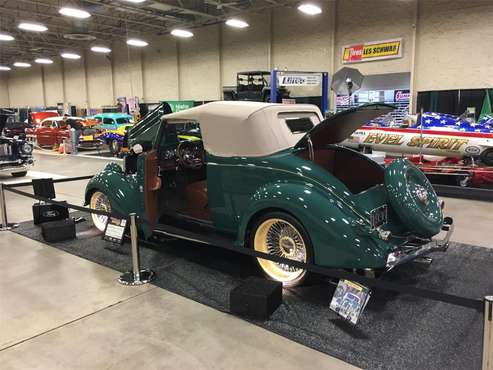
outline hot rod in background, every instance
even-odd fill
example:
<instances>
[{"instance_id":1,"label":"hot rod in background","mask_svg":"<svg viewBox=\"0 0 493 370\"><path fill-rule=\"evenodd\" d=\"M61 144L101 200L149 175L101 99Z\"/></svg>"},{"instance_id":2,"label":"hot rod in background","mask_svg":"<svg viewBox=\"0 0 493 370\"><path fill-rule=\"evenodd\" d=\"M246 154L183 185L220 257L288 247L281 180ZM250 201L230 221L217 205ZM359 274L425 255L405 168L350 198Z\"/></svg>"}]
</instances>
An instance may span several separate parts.
<instances>
[{"instance_id":1,"label":"hot rod in background","mask_svg":"<svg viewBox=\"0 0 493 370\"><path fill-rule=\"evenodd\" d=\"M10 174L15 177L25 176L29 168L33 165L34 161L32 155L33 149L32 145L25 140L17 137L7 137L0 134L0 174ZM12 115L0 114L0 132L3 132L7 121L10 116Z\"/></svg>"},{"instance_id":2,"label":"hot rod in background","mask_svg":"<svg viewBox=\"0 0 493 370\"><path fill-rule=\"evenodd\" d=\"M37 127L26 130L27 137L41 147L50 147L57 146L63 143L64 140L68 140L70 136L70 132L68 126L68 120L76 120L81 122L84 127L79 142L79 148L97 148L102 144L97 138L97 132L94 127L97 123L97 121L86 120L80 117L67 117L67 122L62 116L52 116L44 119Z\"/></svg>"},{"instance_id":3,"label":"hot rod in background","mask_svg":"<svg viewBox=\"0 0 493 370\"><path fill-rule=\"evenodd\" d=\"M327 267L353 269L371 275L382 273L425 254L446 248L452 231L452 220L443 216L442 206L431 185L422 172L405 159L398 160L384 168L358 152L338 145L363 123L393 108L382 104L371 104L339 113L324 120L318 107L311 105L288 105L230 101L211 103L183 111L164 115L158 124L140 124L129 130L128 137L131 153L125 157L125 168L111 162L87 183L85 199L91 208L115 212L124 216L134 211L141 219L140 228L145 237L164 235L210 245L232 245ZM306 275L306 270L257 258L260 268L269 277L290 286L301 283ZM178 140L177 126L189 122L200 128L201 140ZM104 230L107 220L106 216L92 215L93 223L99 230ZM442 241L432 239L442 230L448 231Z\"/></svg>"}]
</instances>

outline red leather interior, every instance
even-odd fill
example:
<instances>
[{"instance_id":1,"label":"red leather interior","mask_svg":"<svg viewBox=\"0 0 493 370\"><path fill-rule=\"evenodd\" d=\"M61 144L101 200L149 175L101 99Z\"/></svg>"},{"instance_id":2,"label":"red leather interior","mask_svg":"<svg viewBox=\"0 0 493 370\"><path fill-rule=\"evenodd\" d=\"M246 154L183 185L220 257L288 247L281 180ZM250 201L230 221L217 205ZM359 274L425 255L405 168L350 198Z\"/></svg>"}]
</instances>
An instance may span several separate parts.
<instances>
[{"instance_id":1,"label":"red leather interior","mask_svg":"<svg viewBox=\"0 0 493 370\"><path fill-rule=\"evenodd\" d=\"M320 148L315 150L314 155L314 162L319 166L327 170L347 186L352 193L356 194L373 186L384 182L384 171L379 165L366 158L361 154L342 148ZM303 159L308 159L308 152L304 151L299 154Z\"/></svg>"},{"instance_id":2,"label":"red leather interior","mask_svg":"<svg viewBox=\"0 0 493 370\"><path fill-rule=\"evenodd\" d=\"M186 186L187 200L187 209L186 214L192 217L205 220L210 220L210 214L208 206L207 181L203 180L204 181L198 181L190 184Z\"/></svg>"}]
</instances>

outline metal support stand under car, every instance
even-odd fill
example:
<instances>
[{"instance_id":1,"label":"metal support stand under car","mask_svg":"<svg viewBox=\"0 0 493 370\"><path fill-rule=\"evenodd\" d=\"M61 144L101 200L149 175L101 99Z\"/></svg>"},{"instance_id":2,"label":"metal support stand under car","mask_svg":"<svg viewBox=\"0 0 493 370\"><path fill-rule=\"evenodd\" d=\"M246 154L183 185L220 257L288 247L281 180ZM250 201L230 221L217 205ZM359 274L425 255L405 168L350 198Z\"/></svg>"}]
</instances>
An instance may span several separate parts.
<instances>
[{"instance_id":1,"label":"metal support stand under car","mask_svg":"<svg viewBox=\"0 0 493 370\"><path fill-rule=\"evenodd\" d=\"M119 283L123 285L133 286L146 284L153 280L155 275L153 271L148 269L140 269L140 257L138 243L138 236L136 218L136 214L131 212L130 217L130 229L131 245L132 267L132 271L129 271L122 274L118 280Z\"/></svg>"},{"instance_id":2,"label":"metal support stand under car","mask_svg":"<svg viewBox=\"0 0 493 370\"><path fill-rule=\"evenodd\" d=\"M4 184L0 182L0 220L1 222L0 227L0 231L7 231L18 226L17 224L8 224L7 213L5 195Z\"/></svg>"},{"instance_id":3,"label":"metal support stand under car","mask_svg":"<svg viewBox=\"0 0 493 370\"><path fill-rule=\"evenodd\" d=\"M484 321L483 344L482 367L482 370L493 370L493 296L485 296L484 299Z\"/></svg>"}]
</instances>

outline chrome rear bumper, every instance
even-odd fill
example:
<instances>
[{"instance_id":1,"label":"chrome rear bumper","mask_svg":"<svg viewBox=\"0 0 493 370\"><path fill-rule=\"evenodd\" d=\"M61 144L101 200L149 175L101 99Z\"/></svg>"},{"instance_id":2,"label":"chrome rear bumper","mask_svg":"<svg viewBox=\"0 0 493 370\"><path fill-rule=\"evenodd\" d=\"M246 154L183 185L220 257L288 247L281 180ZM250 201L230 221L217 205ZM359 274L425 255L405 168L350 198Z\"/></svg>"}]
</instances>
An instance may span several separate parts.
<instances>
[{"instance_id":1,"label":"chrome rear bumper","mask_svg":"<svg viewBox=\"0 0 493 370\"><path fill-rule=\"evenodd\" d=\"M399 247L398 249L388 255L386 266L387 271L388 271L401 264L409 262L419 257L438 251L446 251L449 245L450 238L454 230L453 219L450 217L445 217L441 230L446 232L445 236L441 240L432 239L427 242L425 241L421 241L417 244L410 243Z\"/></svg>"},{"instance_id":2,"label":"chrome rear bumper","mask_svg":"<svg viewBox=\"0 0 493 370\"><path fill-rule=\"evenodd\" d=\"M34 162L33 160L29 160L31 161L27 163L17 164L11 164L3 166L0 166L0 173L7 173L11 174L13 173L27 171L33 166Z\"/></svg>"}]
</instances>

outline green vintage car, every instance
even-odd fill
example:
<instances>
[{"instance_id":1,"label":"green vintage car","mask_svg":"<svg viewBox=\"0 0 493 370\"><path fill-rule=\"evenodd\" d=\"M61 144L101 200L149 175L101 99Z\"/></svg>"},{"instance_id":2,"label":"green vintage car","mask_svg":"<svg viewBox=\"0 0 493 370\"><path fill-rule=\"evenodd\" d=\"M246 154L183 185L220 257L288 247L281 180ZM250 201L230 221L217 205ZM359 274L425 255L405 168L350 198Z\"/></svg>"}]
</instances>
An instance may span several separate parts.
<instances>
[{"instance_id":1,"label":"green vintage car","mask_svg":"<svg viewBox=\"0 0 493 370\"><path fill-rule=\"evenodd\" d=\"M111 211L124 215L134 212L144 221L140 227L146 237L160 234L211 245L225 245L247 248L321 266L349 269L370 274L387 271L395 266L436 250L446 248L452 229L452 219L443 217L441 204L428 180L417 168L405 159L397 160L385 169L361 153L337 145L364 123L389 111L392 107L380 104L366 105L337 114L324 120L318 108L312 105L289 105L232 101L211 103L180 112L164 115L151 143L133 138L135 144L132 153L125 158L125 170L113 162L88 182L85 195L86 203L95 209ZM306 274L305 270L258 258L258 263L267 276L289 286L300 284ZM187 122L198 123L202 140L178 141L176 126ZM92 215L96 227L103 231L107 220L105 216ZM447 231L441 240L431 239L442 230Z\"/></svg>"}]
</instances>

